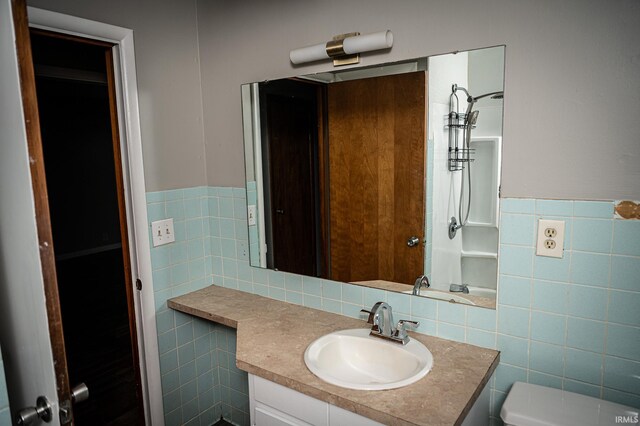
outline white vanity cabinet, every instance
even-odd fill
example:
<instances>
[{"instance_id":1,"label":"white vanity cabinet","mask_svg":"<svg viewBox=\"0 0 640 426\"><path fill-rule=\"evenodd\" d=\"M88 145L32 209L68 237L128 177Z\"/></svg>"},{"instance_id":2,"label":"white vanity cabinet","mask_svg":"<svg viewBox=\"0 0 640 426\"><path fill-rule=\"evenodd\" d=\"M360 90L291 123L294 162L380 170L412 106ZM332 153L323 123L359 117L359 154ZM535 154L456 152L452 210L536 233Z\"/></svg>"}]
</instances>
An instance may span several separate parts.
<instances>
[{"instance_id":1,"label":"white vanity cabinet","mask_svg":"<svg viewBox=\"0 0 640 426\"><path fill-rule=\"evenodd\" d=\"M303 394L280 385L250 374L249 380L251 426L330 426L382 426L382 424L367 418Z\"/></svg>"},{"instance_id":2,"label":"white vanity cabinet","mask_svg":"<svg viewBox=\"0 0 640 426\"><path fill-rule=\"evenodd\" d=\"M344 409L316 399L249 373L250 413L252 426L346 426L381 426L382 424ZM485 386L461 426L485 426L489 424L489 386Z\"/></svg>"},{"instance_id":3,"label":"white vanity cabinet","mask_svg":"<svg viewBox=\"0 0 640 426\"><path fill-rule=\"evenodd\" d=\"M382 426L382 424L344 409L316 399L249 373L250 414L252 426ZM463 422L461 426L485 426L489 424L489 385L485 387Z\"/></svg>"}]
</instances>

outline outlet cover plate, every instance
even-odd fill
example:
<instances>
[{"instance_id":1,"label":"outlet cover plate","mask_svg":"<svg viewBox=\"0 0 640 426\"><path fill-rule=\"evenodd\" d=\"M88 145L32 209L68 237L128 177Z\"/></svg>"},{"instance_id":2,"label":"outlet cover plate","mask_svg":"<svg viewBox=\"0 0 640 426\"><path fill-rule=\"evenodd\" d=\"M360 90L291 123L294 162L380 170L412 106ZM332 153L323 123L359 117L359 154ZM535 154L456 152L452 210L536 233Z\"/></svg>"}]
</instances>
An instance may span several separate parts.
<instances>
[{"instance_id":1,"label":"outlet cover plate","mask_svg":"<svg viewBox=\"0 0 640 426\"><path fill-rule=\"evenodd\" d=\"M563 254L565 223L564 221L554 220L539 219L538 223L536 255L549 257L562 258ZM545 244L549 241L553 241L556 245L550 244ZM555 235L551 237L554 233L546 230L555 230ZM548 246L553 246L553 248L548 248Z\"/></svg>"},{"instance_id":2,"label":"outlet cover plate","mask_svg":"<svg viewBox=\"0 0 640 426\"><path fill-rule=\"evenodd\" d=\"M154 247L170 243L175 241L173 218L162 220L151 222L153 241L153 245Z\"/></svg>"}]
</instances>

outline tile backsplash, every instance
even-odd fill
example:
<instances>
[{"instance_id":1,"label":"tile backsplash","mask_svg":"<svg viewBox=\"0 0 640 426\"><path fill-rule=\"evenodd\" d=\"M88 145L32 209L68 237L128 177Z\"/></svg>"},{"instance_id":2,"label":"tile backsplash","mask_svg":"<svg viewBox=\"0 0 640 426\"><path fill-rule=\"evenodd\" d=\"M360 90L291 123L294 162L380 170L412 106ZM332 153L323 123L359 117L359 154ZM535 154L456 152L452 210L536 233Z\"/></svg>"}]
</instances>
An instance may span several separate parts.
<instances>
[{"instance_id":1,"label":"tile backsplash","mask_svg":"<svg viewBox=\"0 0 640 426\"><path fill-rule=\"evenodd\" d=\"M640 406L640 266L640 221L613 219L613 202L562 201L555 200L503 199L501 205L501 236L500 277L498 303L498 348L503 352L499 369L496 375L495 396L497 406L512 382L518 380L550 386L618 402L636 407ZM535 235L539 218L565 221L564 255L562 259L535 256Z\"/></svg>"},{"instance_id":2,"label":"tile backsplash","mask_svg":"<svg viewBox=\"0 0 640 426\"><path fill-rule=\"evenodd\" d=\"M235 330L168 309L166 300L217 283L236 286L239 262L248 264L245 189L195 187L186 189L147 193L148 222L173 217L176 241L170 244L151 248L151 255L163 398L166 425L211 425L222 416L239 425L249 424L247 375L235 367Z\"/></svg>"},{"instance_id":3,"label":"tile backsplash","mask_svg":"<svg viewBox=\"0 0 640 426\"><path fill-rule=\"evenodd\" d=\"M374 289L343 285L333 281L250 267L244 188L197 187L181 190L147 193L149 221L174 217L177 242L151 250L167 424L208 424L212 414L216 419L221 415L237 424L249 424L244 374L234 367L235 331L197 319L191 320L192 334L183 315L166 309L166 299L214 284L353 317L359 317L359 310L381 300L391 303L398 316L421 321L419 332L501 350L501 362L492 381L492 419L499 424L499 410L512 382L522 381L560 388L640 408L640 221L613 219L613 202L593 202L564 200L502 199L499 290L496 310L458 305ZM535 256L535 239L538 218L565 220L564 255L562 259ZM191 367L182 368L193 361L196 365L195 376ZM218 345L223 334L227 346ZM208 352L210 364L202 360ZM193 360L190 347L194 346Z\"/></svg>"}]
</instances>

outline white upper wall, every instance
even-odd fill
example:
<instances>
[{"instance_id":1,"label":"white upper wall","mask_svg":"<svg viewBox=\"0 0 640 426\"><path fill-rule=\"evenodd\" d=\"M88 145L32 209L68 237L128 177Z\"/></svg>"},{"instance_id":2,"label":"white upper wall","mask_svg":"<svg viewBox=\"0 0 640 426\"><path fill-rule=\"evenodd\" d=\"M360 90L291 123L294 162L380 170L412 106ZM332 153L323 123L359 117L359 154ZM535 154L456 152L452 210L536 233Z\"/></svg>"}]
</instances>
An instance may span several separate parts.
<instances>
[{"instance_id":1,"label":"white upper wall","mask_svg":"<svg viewBox=\"0 0 640 426\"><path fill-rule=\"evenodd\" d=\"M504 47L499 46L491 48L474 50L469 52L468 67L468 88L474 97L480 96L487 93L501 91L504 87ZM495 104L500 105L501 101L486 98L482 100L482 104Z\"/></svg>"},{"instance_id":2,"label":"white upper wall","mask_svg":"<svg viewBox=\"0 0 640 426\"><path fill-rule=\"evenodd\" d=\"M396 3L385 0L264 1L184 0L109 1L29 0L30 5L134 29L146 182L148 191L203 185L242 186L244 182L240 84L249 82L333 69L330 62L293 67L287 56L291 49L328 40L335 34L356 31L367 33L390 28L394 33L394 46L390 52L363 54L361 66L455 51L506 44L503 196L584 199L640 199L640 85L640 3L636 0L562 0L453 0L445 1L405 0Z\"/></svg>"},{"instance_id":3,"label":"white upper wall","mask_svg":"<svg viewBox=\"0 0 640 426\"><path fill-rule=\"evenodd\" d=\"M468 87L471 94L476 97L489 93L500 91L504 89L504 47L493 47L495 48L480 49L469 52L469 63L468 72L469 76ZM485 98L478 101L473 108L479 111L479 116L476 126L473 131L473 136L502 136L503 100L497 99ZM464 98L460 104L464 106Z\"/></svg>"},{"instance_id":4,"label":"white upper wall","mask_svg":"<svg viewBox=\"0 0 640 426\"><path fill-rule=\"evenodd\" d=\"M330 40L333 35L355 31L366 33L389 29L394 32L394 46L390 52L365 54L360 65L368 65L454 51L506 44L504 147L502 195L506 197L529 197L583 199L640 199L640 25L640 3L636 0L563 0L452 0L444 1L406 0L399 2L384 0L336 0L314 1L280 0L245 0L236 2L219 0L198 0L198 30L200 49L208 184L225 186L243 186L244 180L240 84L332 69L330 62L294 67L289 62L288 54L291 49Z\"/></svg>"},{"instance_id":5,"label":"white upper wall","mask_svg":"<svg viewBox=\"0 0 640 426\"><path fill-rule=\"evenodd\" d=\"M198 52L196 0L146 0L138 1L116 0L103 1L49 0L28 0L28 5L132 29L134 33L145 177L147 191L152 191L206 185L206 177L202 115L202 101Z\"/></svg>"}]
</instances>

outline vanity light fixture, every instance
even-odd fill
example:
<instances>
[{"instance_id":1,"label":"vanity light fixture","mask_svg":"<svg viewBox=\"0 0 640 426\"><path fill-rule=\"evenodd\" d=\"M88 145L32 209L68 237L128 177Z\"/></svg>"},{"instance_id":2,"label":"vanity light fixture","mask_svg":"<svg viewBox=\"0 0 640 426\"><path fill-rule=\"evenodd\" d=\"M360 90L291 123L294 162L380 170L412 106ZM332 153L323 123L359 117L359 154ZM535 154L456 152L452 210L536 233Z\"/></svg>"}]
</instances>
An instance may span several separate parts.
<instances>
[{"instance_id":1,"label":"vanity light fixture","mask_svg":"<svg viewBox=\"0 0 640 426\"><path fill-rule=\"evenodd\" d=\"M359 53L390 48L393 46L393 35L390 30L386 30L370 34L362 35L358 32L343 34L333 37L332 41L324 43L292 50L290 53L290 59L293 64L299 64L332 58L334 66L347 65L359 63Z\"/></svg>"}]
</instances>

